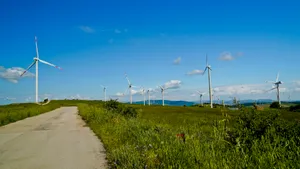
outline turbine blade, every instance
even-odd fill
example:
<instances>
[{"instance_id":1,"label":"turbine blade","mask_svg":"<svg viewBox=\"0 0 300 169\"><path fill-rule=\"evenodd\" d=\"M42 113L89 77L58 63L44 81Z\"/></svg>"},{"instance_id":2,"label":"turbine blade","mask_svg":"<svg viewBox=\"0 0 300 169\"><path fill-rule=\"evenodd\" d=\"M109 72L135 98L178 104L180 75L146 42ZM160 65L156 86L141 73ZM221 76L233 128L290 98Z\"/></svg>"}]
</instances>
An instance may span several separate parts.
<instances>
[{"instance_id":1,"label":"turbine blade","mask_svg":"<svg viewBox=\"0 0 300 169\"><path fill-rule=\"evenodd\" d=\"M276 82L280 81L279 80L279 71L276 78Z\"/></svg>"},{"instance_id":2,"label":"turbine blade","mask_svg":"<svg viewBox=\"0 0 300 169\"><path fill-rule=\"evenodd\" d=\"M127 79L129 86L131 84L129 79L126 73L125 74L125 78Z\"/></svg>"},{"instance_id":3,"label":"turbine blade","mask_svg":"<svg viewBox=\"0 0 300 169\"><path fill-rule=\"evenodd\" d=\"M55 65L48 62L44 61L40 59L37 60L40 61L40 62L48 65L56 68L61 70L62 68L59 67Z\"/></svg>"},{"instance_id":4,"label":"turbine blade","mask_svg":"<svg viewBox=\"0 0 300 169\"><path fill-rule=\"evenodd\" d=\"M36 61L34 61L21 75L19 76L23 76L31 67L35 65Z\"/></svg>"},{"instance_id":5,"label":"turbine blade","mask_svg":"<svg viewBox=\"0 0 300 169\"><path fill-rule=\"evenodd\" d=\"M202 74L203 75L204 75L207 69L207 67L206 67Z\"/></svg>"},{"instance_id":6,"label":"turbine blade","mask_svg":"<svg viewBox=\"0 0 300 169\"><path fill-rule=\"evenodd\" d=\"M208 66L208 57L206 53L206 66Z\"/></svg>"},{"instance_id":7,"label":"turbine blade","mask_svg":"<svg viewBox=\"0 0 300 169\"><path fill-rule=\"evenodd\" d=\"M266 93L275 89L277 88L275 87L269 90L265 91Z\"/></svg>"},{"instance_id":8,"label":"turbine blade","mask_svg":"<svg viewBox=\"0 0 300 169\"><path fill-rule=\"evenodd\" d=\"M266 83L274 83L275 84L277 82L271 81L266 81Z\"/></svg>"}]
</instances>

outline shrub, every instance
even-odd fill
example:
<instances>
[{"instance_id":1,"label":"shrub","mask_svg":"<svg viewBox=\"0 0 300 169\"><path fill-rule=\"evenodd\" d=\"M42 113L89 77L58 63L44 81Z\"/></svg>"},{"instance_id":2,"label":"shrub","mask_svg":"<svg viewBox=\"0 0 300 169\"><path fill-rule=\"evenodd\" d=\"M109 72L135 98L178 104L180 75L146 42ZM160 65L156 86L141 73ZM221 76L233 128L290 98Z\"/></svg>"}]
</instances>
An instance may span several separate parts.
<instances>
[{"instance_id":1,"label":"shrub","mask_svg":"<svg viewBox=\"0 0 300 169\"><path fill-rule=\"evenodd\" d=\"M107 102L106 101L105 107L106 109L118 114L120 114L126 117L132 117L136 118L138 114L137 110L134 108L123 104L118 102L115 100L111 100Z\"/></svg>"},{"instance_id":2,"label":"shrub","mask_svg":"<svg viewBox=\"0 0 300 169\"><path fill-rule=\"evenodd\" d=\"M280 107L280 106L279 102L273 102L270 106L270 108L274 108L279 109Z\"/></svg>"},{"instance_id":3,"label":"shrub","mask_svg":"<svg viewBox=\"0 0 300 169\"><path fill-rule=\"evenodd\" d=\"M290 106L289 110L295 112L300 112L300 104L294 106Z\"/></svg>"}]
</instances>

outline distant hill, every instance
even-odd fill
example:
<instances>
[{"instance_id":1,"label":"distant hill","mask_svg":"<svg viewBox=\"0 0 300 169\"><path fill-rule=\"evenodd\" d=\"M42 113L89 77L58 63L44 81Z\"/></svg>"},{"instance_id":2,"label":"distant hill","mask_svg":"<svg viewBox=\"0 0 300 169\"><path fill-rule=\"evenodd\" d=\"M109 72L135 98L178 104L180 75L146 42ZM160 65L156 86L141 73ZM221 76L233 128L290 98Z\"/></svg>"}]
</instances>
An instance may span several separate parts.
<instances>
[{"instance_id":1,"label":"distant hill","mask_svg":"<svg viewBox=\"0 0 300 169\"><path fill-rule=\"evenodd\" d=\"M165 105L174 106L182 106L184 105L189 106L197 104L199 104L199 101L177 101L165 100ZM273 100L269 99L260 99L256 101L258 105L259 104L269 104L273 102ZM248 99L246 100L240 100L240 103L244 105L252 105L255 101L256 100ZM162 105L162 100L151 100L151 105ZM286 103L300 104L300 101L292 101L290 102L284 101L281 102ZM232 104L232 100L227 100L223 102L227 105L231 105ZM145 102L141 101L137 101L139 102L133 102L133 104L142 104ZM208 103L210 102L206 100L202 102L204 103ZM148 101L146 101L146 104L148 104ZM217 101L213 102L216 103L217 103ZM128 101L127 103L129 103ZM221 101L220 102L221 104Z\"/></svg>"},{"instance_id":2,"label":"distant hill","mask_svg":"<svg viewBox=\"0 0 300 169\"><path fill-rule=\"evenodd\" d=\"M190 106L196 104L195 102L183 101L176 101L166 100L164 101L165 105L174 106L184 106L182 105ZM151 100L151 105L162 105L162 100ZM144 102L143 101L139 101L137 102L133 102L133 104L144 104ZM147 104L148 104L147 100L146 103Z\"/></svg>"}]
</instances>

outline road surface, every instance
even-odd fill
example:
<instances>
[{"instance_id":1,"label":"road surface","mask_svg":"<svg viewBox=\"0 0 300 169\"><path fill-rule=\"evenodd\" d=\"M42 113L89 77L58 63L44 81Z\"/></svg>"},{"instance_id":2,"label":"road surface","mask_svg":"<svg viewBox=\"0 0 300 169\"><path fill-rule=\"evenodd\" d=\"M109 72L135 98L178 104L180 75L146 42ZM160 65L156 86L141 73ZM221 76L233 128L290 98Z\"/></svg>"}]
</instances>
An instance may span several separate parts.
<instances>
[{"instance_id":1,"label":"road surface","mask_svg":"<svg viewBox=\"0 0 300 169\"><path fill-rule=\"evenodd\" d=\"M3 169L90 169L107 168L105 157L105 149L100 141L88 127L86 127L84 122L77 113L77 107L64 107L41 115L29 118L1 127L0 128L0 168Z\"/></svg>"}]
</instances>

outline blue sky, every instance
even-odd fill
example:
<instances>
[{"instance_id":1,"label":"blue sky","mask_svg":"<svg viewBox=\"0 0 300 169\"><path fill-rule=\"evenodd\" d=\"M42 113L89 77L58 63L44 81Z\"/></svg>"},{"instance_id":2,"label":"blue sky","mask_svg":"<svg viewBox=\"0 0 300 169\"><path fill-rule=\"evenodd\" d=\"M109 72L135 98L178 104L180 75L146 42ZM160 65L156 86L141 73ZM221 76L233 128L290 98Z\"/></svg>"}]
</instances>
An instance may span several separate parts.
<instances>
[{"instance_id":1,"label":"blue sky","mask_svg":"<svg viewBox=\"0 0 300 169\"><path fill-rule=\"evenodd\" d=\"M1 23L0 32L0 79L0 97L16 98L14 102L22 102L34 99L35 89L34 69L30 70L31 74L23 78L16 76L22 68L27 68L32 62L35 55L34 36L38 37L40 58L60 66L64 70L58 70L52 67L40 64L39 75L40 87L39 92L42 99L47 93L53 98L69 98L73 97L103 99L103 94L100 84L108 86L107 95L115 98L115 94L126 91L127 83L124 75L125 71L134 85L154 88L158 85L162 85L171 80L177 80L181 82L177 89L169 89L166 94L166 99L177 100L198 100L193 94L197 90L208 91L207 75L187 75L187 73L196 70L203 70L205 66L205 54L209 56L209 63L212 67L212 83L216 96L226 100L228 96L237 95L242 99L249 98L270 98L275 99L275 93L262 93L261 91L272 88L272 84L266 84L265 80L275 80L277 72L280 72L280 78L284 83L282 87L283 94L282 98L287 99L290 94L292 99L300 99L300 78L298 73L300 69L298 65L300 60L300 13L299 8L300 2L294 1L199 1L160 1L156 0L148 1L83 1L63 2L55 0L49 1L17 1L13 2L5 0L0 2L0 19ZM153 93L154 98L160 99L160 93ZM172 63L180 56L181 60L179 64ZM133 100L140 100L141 96L137 93ZM122 101L128 100L128 95L122 98ZM9 102L1 99L0 104ZM256 90L258 94L249 94Z\"/></svg>"}]
</instances>

